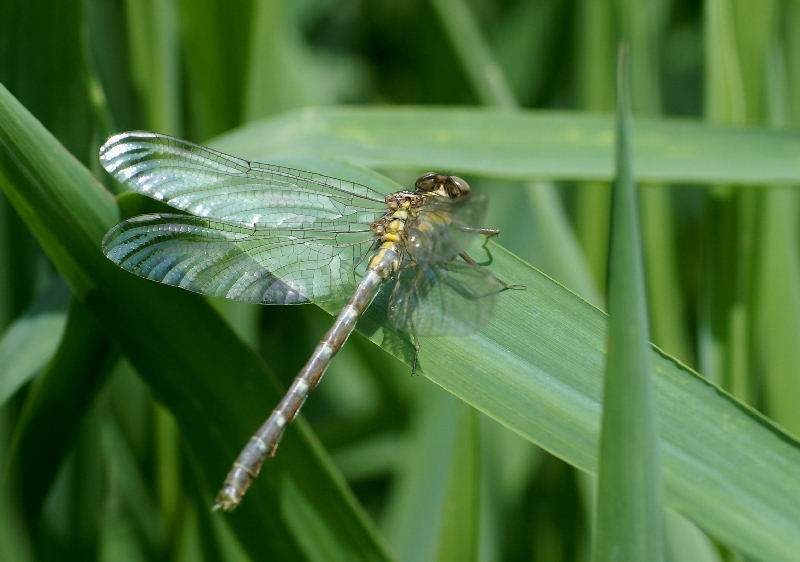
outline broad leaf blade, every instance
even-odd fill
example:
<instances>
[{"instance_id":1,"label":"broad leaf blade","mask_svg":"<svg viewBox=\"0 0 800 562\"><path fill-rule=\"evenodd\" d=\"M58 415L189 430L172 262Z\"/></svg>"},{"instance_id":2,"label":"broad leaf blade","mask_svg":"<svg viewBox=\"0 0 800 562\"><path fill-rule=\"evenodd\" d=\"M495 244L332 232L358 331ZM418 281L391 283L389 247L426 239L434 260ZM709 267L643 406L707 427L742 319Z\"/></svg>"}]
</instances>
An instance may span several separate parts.
<instances>
[{"instance_id":1,"label":"broad leaf blade","mask_svg":"<svg viewBox=\"0 0 800 562\"><path fill-rule=\"evenodd\" d=\"M577 112L529 111L510 113L502 110L455 108L374 108L334 107L290 112L274 119L252 123L227 134L215 143L215 148L244 157L263 160L277 155L309 155L344 158L364 166L409 169L419 172L431 169L451 170L465 177L474 174L511 179L551 178L581 180L589 179L610 180L613 175L613 120L610 116ZM722 182L740 185L768 183L793 185L800 180L800 134L784 131L712 126L698 120L672 119L641 119L633 128L637 181L689 182Z\"/></svg>"},{"instance_id":2,"label":"broad leaf blade","mask_svg":"<svg viewBox=\"0 0 800 562\"><path fill-rule=\"evenodd\" d=\"M506 282L527 284L527 290L501 293L494 321L478 334L467 338L426 338L422 343L421 365L432 380L519 433L576 466L592 472L596 471L606 319L603 313L490 242L492 271ZM608 118L578 114L527 112L512 115L482 110L332 108L304 111L244 127L222 138L215 147L262 161L279 152L338 155L369 164L401 168L428 169L439 163L445 167L510 178L524 178L539 174L567 178L611 178L612 122ZM650 352L656 375L654 383L666 503L729 544L760 557L788 558L800 547L800 492L795 485L800 453L798 443L760 415L654 347ZM640 122L633 128L637 178L664 181L792 182L800 178L800 135L783 132L714 127L697 122L667 119ZM373 305L360 329L388 349L378 328L380 312ZM759 458L744 458L740 451L759 450ZM524 156L532 152L541 156L532 161ZM398 354L410 362L410 350Z\"/></svg>"}]
</instances>

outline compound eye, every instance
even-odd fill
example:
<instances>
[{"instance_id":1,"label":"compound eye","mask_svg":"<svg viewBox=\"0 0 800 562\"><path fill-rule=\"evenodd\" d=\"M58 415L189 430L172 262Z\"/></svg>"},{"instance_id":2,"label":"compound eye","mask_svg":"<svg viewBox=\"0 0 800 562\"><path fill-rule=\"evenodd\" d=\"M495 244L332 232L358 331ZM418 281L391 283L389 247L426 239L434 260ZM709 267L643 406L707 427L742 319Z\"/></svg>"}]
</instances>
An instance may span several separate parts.
<instances>
[{"instance_id":1,"label":"compound eye","mask_svg":"<svg viewBox=\"0 0 800 562\"><path fill-rule=\"evenodd\" d=\"M448 194L453 198L469 194L472 191L469 185L464 179L457 176L448 176Z\"/></svg>"},{"instance_id":2,"label":"compound eye","mask_svg":"<svg viewBox=\"0 0 800 562\"><path fill-rule=\"evenodd\" d=\"M437 188L437 184L439 183L439 174L432 172L428 172L423 174L416 180L415 185L416 189L422 191L428 192L433 191Z\"/></svg>"}]
</instances>

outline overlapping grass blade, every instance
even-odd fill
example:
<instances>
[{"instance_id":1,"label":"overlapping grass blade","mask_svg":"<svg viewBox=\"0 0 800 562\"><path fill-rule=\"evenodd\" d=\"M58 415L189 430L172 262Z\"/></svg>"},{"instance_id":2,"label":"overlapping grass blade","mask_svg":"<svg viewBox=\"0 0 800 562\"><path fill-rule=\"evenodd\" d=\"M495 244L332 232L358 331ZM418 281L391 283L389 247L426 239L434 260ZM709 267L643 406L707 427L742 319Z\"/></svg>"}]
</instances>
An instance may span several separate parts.
<instances>
[{"instance_id":1,"label":"overlapping grass blade","mask_svg":"<svg viewBox=\"0 0 800 562\"><path fill-rule=\"evenodd\" d=\"M631 166L630 111L630 93L627 45L622 45L618 54L617 129L617 176L612 189L612 208L609 253L608 307L610 315L608 325L608 351L603 392L602 432L600 442L594 560L645 560L656 562L664 559L663 526L658 441L652 389L653 372L648 344L649 332L638 196Z\"/></svg>"},{"instance_id":2,"label":"overlapping grass blade","mask_svg":"<svg viewBox=\"0 0 800 562\"><path fill-rule=\"evenodd\" d=\"M404 107L333 107L329 108L308 108L271 119L248 124L217 139L216 148L245 157L262 159L280 156L324 155L375 168L457 170L464 176L476 175L515 179L610 180L613 175L613 118L609 115L580 112L528 111L513 113L496 109ZM800 180L800 134L794 132L740 127L711 126L698 120L670 118L637 120L633 127L636 179L641 182L719 182L751 186L766 183L793 185Z\"/></svg>"}]
</instances>

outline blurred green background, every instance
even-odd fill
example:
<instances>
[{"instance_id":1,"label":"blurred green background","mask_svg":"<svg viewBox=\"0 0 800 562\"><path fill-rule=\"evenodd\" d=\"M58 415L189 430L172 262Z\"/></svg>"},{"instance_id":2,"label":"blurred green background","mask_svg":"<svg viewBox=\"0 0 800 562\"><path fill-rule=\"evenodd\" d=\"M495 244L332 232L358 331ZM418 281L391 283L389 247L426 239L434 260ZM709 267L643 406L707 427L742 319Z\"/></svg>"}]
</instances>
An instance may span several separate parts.
<instances>
[{"instance_id":1,"label":"blurred green background","mask_svg":"<svg viewBox=\"0 0 800 562\"><path fill-rule=\"evenodd\" d=\"M634 171L639 173L651 330L653 343L788 431L762 424L795 450L800 427L800 279L797 184L800 105L800 3L790 0L623 1L599 0L346 2L245 0L55 0L30 3L9 0L0 5L0 83L114 194L120 191L97 164L97 148L112 133L133 129L156 130L262 160L290 156L325 158L372 167L405 186L427 168L457 173L491 198L487 225L501 228L500 244L602 310L607 258L615 54L620 40L630 43L634 117L643 125L634 131ZM254 361L286 387L331 322L329 314L315 307L260 307L210 301L234 333L218 336L212 326L192 325L194 300L177 300L172 314L186 317L188 335L159 340L142 324L110 331L108 318L96 322L97 300L82 295L29 220L30 210L12 195L0 200L0 446L5 486L0 516L0 559L179 560L219 559L588 560L591 552L592 482L584 464L497 416L512 432L420 376L360 335L354 335L303 412L317 438L303 430L316 461L290 451L256 482L269 498L230 517L210 513L211 480L220 480L233 455L197 445L207 436L240 447L255 426L242 421L237 435L187 435L185 420L234 416L235 402L192 401L260 380L261 372L241 379L237 365ZM703 519L694 522L718 531L708 535L671 511L666 523L667 560L780 559L781 538L771 552L750 535L736 541ZM168 357L187 355L222 369L190 390L180 364ZM0 161L0 184L8 194L30 179L9 150ZM202 357L203 337L240 356L244 342L262 358ZM119 292L154 302L164 287L144 287L118 275ZM161 353L177 387L143 372ZM122 196L120 217L141 211L141 199ZM513 151L524 117L537 129ZM796 474L772 483L776 495L799 483ZM243 408L249 411L269 413L270 396ZM541 434L554 431L540 411ZM742 456L759 458L759 450L741 450ZM140 341L152 346L136 357ZM571 446L590 448L576 437Z\"/></svg>"}]
</instances>

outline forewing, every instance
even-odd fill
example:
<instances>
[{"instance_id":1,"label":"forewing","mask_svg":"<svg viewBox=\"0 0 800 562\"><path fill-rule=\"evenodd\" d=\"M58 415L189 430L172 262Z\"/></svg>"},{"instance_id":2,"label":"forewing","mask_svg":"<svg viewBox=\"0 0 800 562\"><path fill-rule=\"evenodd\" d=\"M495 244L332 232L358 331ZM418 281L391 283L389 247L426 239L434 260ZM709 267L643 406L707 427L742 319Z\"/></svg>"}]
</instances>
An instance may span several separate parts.
<instances>
[{"instance_id":1,"label":"forewing","mask_svg":"<svg viewBox=\"0 0 800 562\"><path fill-rule=\"evenodd\" d=\"M487 200L483 194L473 194L457 199L434 199L423 206L417 218L408 228L408 236L416 242L409 250L416 262L423 263L446 262L466 250L482 226L486 211Z\"/></svg>"},{"instance_id":2,"label":"forewing","mask_svg":"<svg viewBox=\"0 0 800 562\"><path fill-rule=\"evenodd\" d=\"M100 149L100 162L109 173L135 191L165 202L171 206L197 216L270 228L323 228L344 223L353 224L352 229L361 229L373 222L387 210L383 195L366 186L322 175L275 165L260 164L225 154L169 136L148 132L136 131L114 135Z\"/></svg>"},{"instance_id":3,"label":"forewing","mask_svg":"<svg viewBox=\"0 0 800 562\"><path fill-rule=\"evenodd\" d=\"M212 296L260 304L293 304L339 300L351 293L356 283L355 270L374 241L363 234L306 230L264 230L210 219L181 215L152 214L135 217L118 224L104 238L103 249L108 258L123 268L142 277Z\"/></svg>"},{"instance_id":4,"label":"forewing","mask_svg":"<svg viewBox=\"0 0 800 562\"><path fill-rule=\"evenodd\" d=\"M427 266L421 265L401 269L395 282L389 301L389 317L391 322L402 331L423 336L466 335L475 332L488 323L494 312L496 297L503 284L486 269L459 260Z\"/></svg>"}]
</instances>

